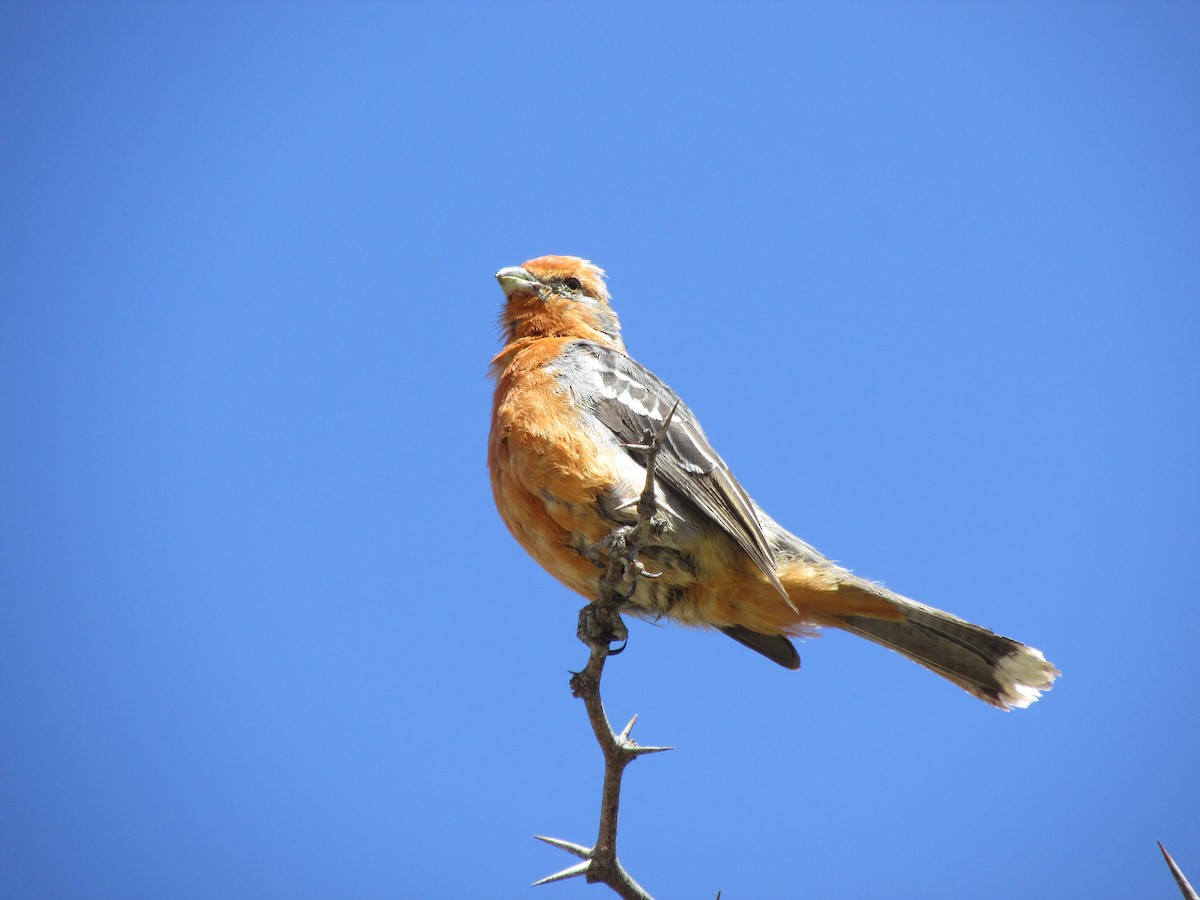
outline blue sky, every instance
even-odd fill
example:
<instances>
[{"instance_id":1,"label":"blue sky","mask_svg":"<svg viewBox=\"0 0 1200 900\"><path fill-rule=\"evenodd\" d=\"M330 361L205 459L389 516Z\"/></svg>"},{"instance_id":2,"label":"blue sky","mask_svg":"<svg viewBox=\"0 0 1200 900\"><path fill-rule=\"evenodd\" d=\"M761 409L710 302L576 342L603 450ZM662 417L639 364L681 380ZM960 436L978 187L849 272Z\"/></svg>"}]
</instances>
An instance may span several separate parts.
<instances>
[{"instance_id":1,"label":"blue sky","mask_svg":"<svg viewBox=\"0 0 1200 900\"><path fill-rule=\"evenodd\" d=\"M742 482L779 521L859 573L1042 648L1065 674L1033 709L1002 715L894 655L838 633L804 644L802 672L781 670L718 635L635 623L628 651L609 665L605 697L614 720L641 715L635 737L679 749L635 763L626 781L620 856L658 897L1172 897L1175 889L1153 842L1162 839L1194 882L1200 878L1198 644L1200 241L1200 7L1193 3L891 4L42 4L0 6L0 459L0 894L17 897L585 897L603 893L580 883L528 888L570 860L531 835L590 842L597 822L600 758L566 675L585 660L573 632L580 603L523 556L494 513L484 463L500 267L550 252L583 255L606 267L631 352L684 395Z\"/></svg>"}]
</instances>

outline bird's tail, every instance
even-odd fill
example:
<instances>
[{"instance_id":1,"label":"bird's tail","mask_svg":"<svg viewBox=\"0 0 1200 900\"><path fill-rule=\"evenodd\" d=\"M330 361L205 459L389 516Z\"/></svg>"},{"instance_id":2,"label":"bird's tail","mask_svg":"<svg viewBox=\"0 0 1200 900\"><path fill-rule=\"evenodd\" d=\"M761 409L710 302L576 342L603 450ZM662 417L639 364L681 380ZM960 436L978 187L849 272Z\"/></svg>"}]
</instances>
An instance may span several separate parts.
<instances>
[{"instance_id":1,"label":"bird's tail","mask_svg":"<svg viewBox=\"0 0 1200 900\"><path fill-rule=\"evenodd\" d=\"M1038 699L1060 673L1040 651L948 613L906 598L836 565L757 509L775 551L778 574L791 602L787 608L777 603L755 605L757 619L735 623L739 627L723 629L735 639L790 669L799 667L799 659L784 652L776 635L805 635L805 623L839 628L896 651L992 705L1005 710L1026 707ZM784 622L777 616L792 617Z\"/></svg>"},{"instance_id":2,"label":"bird's tail","mask_svg":"<svg viewBox=\"0 0 1200 900\"><path fill-rule=\"evenodd\" d=\"M903 616L893 620L859 615L841 615L828 619L827 623L894 650L951 681L975 696L1001 709L1025 708L1038 699L1060 673L1038 650L942 611L888 592L888 598Z\"/></svg>"}]
</instances>

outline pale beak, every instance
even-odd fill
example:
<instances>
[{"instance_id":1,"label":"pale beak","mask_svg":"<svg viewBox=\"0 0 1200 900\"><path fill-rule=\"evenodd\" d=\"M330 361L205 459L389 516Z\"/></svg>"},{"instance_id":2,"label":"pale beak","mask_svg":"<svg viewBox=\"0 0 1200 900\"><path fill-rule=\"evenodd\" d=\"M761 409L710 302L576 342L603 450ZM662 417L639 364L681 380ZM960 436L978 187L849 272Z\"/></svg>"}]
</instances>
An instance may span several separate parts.
<instances>
[{"instance_id":1,"label":"pale beak","mask_svg":"<svg viewBox=\"0 0 1200 900\"><path fill-rule=\"evenodd\" d=\"M511 298L518 293L528 293L536 296L543 286L541 282L527 270L518 266L501 268L494 276L498 281L507 298Z\"/></svg>"}]
</instances>

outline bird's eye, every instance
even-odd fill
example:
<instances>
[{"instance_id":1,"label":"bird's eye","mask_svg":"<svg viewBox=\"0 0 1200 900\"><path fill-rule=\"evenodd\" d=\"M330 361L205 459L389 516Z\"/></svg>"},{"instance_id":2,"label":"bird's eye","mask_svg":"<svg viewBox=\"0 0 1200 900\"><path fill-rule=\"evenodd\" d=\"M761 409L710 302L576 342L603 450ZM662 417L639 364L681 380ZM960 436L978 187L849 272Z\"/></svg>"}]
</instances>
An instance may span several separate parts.
<instances>
[{"instance_id":1,"label":"bird's eye","mask_svg":"<svg viewBox=\"0 0 1200 900\"><path fill-rule=\"evenodd\" d=\"M581 280L573 276L565 278L563 283L565 287L572 291L579 291L582 286Z\"/></svg>"}]
</instances>

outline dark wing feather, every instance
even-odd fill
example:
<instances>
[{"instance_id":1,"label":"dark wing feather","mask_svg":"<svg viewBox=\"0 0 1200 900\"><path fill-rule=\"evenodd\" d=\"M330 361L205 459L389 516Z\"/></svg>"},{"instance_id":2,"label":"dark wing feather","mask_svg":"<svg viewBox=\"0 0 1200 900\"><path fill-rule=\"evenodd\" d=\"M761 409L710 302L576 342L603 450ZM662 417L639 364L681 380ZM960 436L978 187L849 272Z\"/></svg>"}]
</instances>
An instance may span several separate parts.
<instances>
[{"instance_id":1,"label":"dark wing feather","mask_svg":"<svg viewBox=\"0 0 1200 900\"><path fill-rule=\"evenodd\" d=\"M749 497L709 443L694 415L670 388L647 369L618 351L583 340L572 344L562 363L564 372L569 371L577 391L583 386L581 401L590 407L598 419L625 444L641 444L647 431L657 435L674 407L657 459L657 476L662 482L701 511L737 542L786 599L787 595L775 572L775 560ZM644 453L632 452L643 462Z\"/></svg>"},{"instance_id":2,"label":"dark wing feather","mask_svg":"<svg viewBox=\"0 0 1200 900\"><path fill-rule=\"evenodd\" d=\"M721 631L739 643L761 654L787 669L795 670L801 667L800 657L794 646L786 636L778 635L765 635L745 628L739 625L720 628Z\"/></svg>"}]
</instances>

